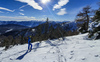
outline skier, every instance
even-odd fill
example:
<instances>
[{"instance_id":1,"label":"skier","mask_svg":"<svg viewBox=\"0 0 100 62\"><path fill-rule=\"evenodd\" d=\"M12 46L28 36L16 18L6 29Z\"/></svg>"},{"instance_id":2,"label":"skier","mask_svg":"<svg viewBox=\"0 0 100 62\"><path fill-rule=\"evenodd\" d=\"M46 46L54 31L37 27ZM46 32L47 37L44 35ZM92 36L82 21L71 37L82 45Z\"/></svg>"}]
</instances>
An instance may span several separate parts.
<instances>
[{"instance_id":1,"label":"skier","mask_svg":"<svg viewBox=\"0 0 100 62\"><path fill-rule=\"evenodd\" d=\"M29 36L28 39L28 50L31 51L32 49L31 38L31 36Z\"/></svg>"}]
</instances>

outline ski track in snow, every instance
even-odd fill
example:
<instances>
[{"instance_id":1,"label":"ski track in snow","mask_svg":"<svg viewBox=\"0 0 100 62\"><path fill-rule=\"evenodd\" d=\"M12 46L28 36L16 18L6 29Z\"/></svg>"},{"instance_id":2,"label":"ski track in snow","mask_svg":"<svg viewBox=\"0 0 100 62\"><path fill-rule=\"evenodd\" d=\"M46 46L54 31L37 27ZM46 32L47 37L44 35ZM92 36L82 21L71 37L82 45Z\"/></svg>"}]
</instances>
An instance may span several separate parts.
<instances>
[{"instance_id":1,"label":"ski track in snow","mask_svg":"<svg viewBox=\"0 0 100 62\"><path fill-rule=\"evenodd\" d=\"M28 47L27 49L28 45L27 44L21 45L17 45L11 48L6 51L2 50L5 48L3 47L4 48L0 48L0 62L100 62L100 40L86 40L86 38L87 34L82 34L84 35L81 35L66 37L65 40L63 40L60 38L61 39L57 39L51 40L43 41L40 43L38 42L32 43L33 47L32 51L29 52L27 51Z\"/></svg>"}]
</instances>

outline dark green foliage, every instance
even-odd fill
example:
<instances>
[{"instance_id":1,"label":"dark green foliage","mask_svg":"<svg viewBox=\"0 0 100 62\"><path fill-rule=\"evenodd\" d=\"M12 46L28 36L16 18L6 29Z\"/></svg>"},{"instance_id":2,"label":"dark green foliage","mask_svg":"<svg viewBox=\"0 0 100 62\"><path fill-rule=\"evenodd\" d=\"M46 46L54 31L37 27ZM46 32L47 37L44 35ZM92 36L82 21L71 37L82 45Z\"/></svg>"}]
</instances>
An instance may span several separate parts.
<instances>
[{"instance_id":1,"label":"dark green foliage","mask_svg":"<svg viewBox=\"0 0 100 62\"><path fill-rule=\"evenodd\" d=\"M100 22L100 10L97 10L96 12L96 16L95 14L94 19L98 22Z\"/></svg>"},{"instance_id":2,"label":"dark green foliage","mask_svg":"<svg viewBox=\"0 0 100 62\"><path fill-rule=\"evenodd\" d=\"M47 39L57 39L57 38L60 38L60 37L63 38L64 36L71 36L71 35L75 35L78 34L77 30L72 32L72 31L67 31L58 26L58 27L54 28L53 25L50 26L49 23L47 24L45 23L45 25L44 24L40 25L37 27L36 34L35 36L33 36L33 41L42 41L42 40L47 40ZM46 27L49 27L49 28L45 29ZM48 26L47 26L48 25ZM46 32L45 32L46 31Z\"/></svg>"},{"instance_id":3,"label":"dark green foliage","mask_svg":"<svg viewBox=\"0 0 100 62\"><path fill-rule=\"evenodd\" d=\"M21 37L22 39L22 36L19 36L15 38L12 37L14 36L9 35L11 36L0 36L0 47L4 47L5 45L5 50L6 50L12 46L20 44L22 44L21 40L22 41ZM27 39L28 41L27 37L24 37L23 40L23 44L27 43Z\"/></svg>"},{"instance_id":4,"label":"dark green foliage","mask_svg":"<svg viewBox=\"0 0 100 62\"><path fill-rule=\"evenodd\" d=\"M82 27L79 29L79 33L80 32L83 34L87 32L87 29L84 27L86 27L86 23L83 23Z\"/></svg>"}]
</instances>

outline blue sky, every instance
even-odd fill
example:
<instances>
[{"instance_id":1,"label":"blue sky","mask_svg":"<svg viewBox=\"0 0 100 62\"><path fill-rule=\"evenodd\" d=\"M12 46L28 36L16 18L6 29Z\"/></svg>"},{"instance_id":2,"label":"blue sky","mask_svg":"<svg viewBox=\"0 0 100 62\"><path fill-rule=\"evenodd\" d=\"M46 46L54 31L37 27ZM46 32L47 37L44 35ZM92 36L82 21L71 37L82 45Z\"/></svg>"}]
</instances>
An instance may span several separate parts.
<instances>
[{"instance_id":1,"label":"blue sky","mask_svg":"<svg viewBox=\"0 0 100 62\"><path fill-rule=\"evenodd\" d=\"M91 9L98 9L98 7L97 2L100 0L0 0L0 20L5 21L25 21L36 20L40 20L38 21L44 20L48 17L51 21L74 21L76 16L78 12L82 10L82 8L88 5L89 5L93 8Z\"/></svg>"}]
</instances>

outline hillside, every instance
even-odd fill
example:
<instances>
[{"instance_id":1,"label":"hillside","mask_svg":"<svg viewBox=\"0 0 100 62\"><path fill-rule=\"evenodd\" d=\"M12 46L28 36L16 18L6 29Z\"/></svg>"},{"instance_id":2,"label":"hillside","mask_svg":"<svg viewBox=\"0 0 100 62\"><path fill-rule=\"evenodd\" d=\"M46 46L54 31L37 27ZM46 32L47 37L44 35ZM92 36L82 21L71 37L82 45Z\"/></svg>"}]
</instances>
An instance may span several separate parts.
<instances>
[{"instance_id":1,"label":"hillside","mask_svg":"<svg viewBox=\"0 0 100 62\"><path fill-rule=\"evenodd\" d=\"M7 24L5 25L0 25L0 33L3 34L11 31L15 31L24 29L29 28L29 27L21 25L15 24Z\"/></svg>"},{"instance_id":2,"label":"hillside","mask_svg":"<svg viewBox=\"0 0 100 62\"><path fill-rule=\"evenodd\" d=\"M36 36L40 37L43 36L41 37L47 36L47 38L46 37L39 40L44 40L48 39L48 38L53 39L65 36L69 36L78 34L77 30L78 28L77 27L77 23L73 22L75 21L71 22L51 22L51 21L47 23L46 22L39 25L35 27L27 27L25 28L24 26L13 24L1 25L1 29L0 27L1 31L0 29L1 33L4 33L2 35L6 36L13 35L11 36L15 37L19 35L24 36L26 37L32 35L30 36L35 36L36 38ZM32 30L33 28L35 31L34 33Z\"/></svg>"},{"instance_id":3,"label":"hillside","mask_svg":"<svg viewBox=\"0 0 100 62\"><path fill-rule=\"evenodd\" d=\"M87 34L82 34L84 35L81 35L66 37L65 40L60 39L50 40L42 41L41 43L37 42L32 43L33 47L32 51L31 52L27 52L27 48L28 46L27 44L21 45L17 45L11 48L6 51L2 50L4 49L4 47L0 47L0 62L100 62L100 39L98 40L88 40L87 38Z\"/></svg>"}]
</instances>

